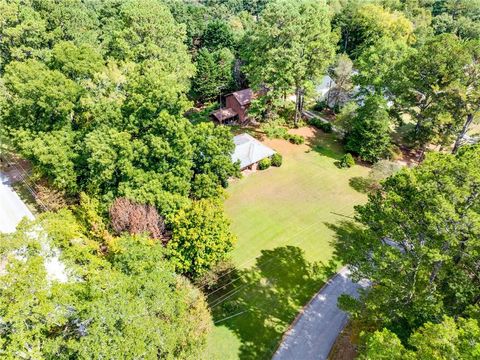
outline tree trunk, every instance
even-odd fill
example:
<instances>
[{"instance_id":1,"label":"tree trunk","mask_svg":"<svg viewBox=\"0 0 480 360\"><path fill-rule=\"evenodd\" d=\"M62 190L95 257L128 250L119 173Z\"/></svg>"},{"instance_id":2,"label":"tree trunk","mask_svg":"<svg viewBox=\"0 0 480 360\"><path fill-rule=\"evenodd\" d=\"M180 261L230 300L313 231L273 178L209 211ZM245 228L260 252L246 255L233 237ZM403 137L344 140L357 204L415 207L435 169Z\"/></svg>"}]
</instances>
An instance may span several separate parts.
<instances>
[{"instance_id":1,"label":"tree trunk","mask_svg":"<svg viewBox=\"0 0 480 360\"><path fill-rule=\"evenodd\" d=\"M299 118L300 106L300 89L298 86L295 91L296 100L295 101L295 111L294 122L294 126L297 127Z\"/></svg>"},{"instance_id":2,"label":"tree trunk","mask_svg":"<svg viewBox=\"0 0 480 360\"><path fill-rule=\"evenodd\" d=\"M455 142L454 146L452 150L452 154L456 154L461 144L461 142L463 138L467 132L469 128L469 127L473 121L473 114L468 114L467 118L463 126L462 130L458 135Z\"/></svg>"}]
</instances>

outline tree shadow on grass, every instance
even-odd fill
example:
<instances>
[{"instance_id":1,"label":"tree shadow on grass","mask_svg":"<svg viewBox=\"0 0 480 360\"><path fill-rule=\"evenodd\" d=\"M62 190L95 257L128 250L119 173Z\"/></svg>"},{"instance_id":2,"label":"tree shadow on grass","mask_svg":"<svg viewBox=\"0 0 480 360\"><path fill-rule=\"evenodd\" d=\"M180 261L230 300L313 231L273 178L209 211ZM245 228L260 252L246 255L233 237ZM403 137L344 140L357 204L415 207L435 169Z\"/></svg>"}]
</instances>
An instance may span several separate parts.
<instances>
[{"instance_id":1,"label":"tree shadow on grass","mask_svg":"<svg viewBox=\"0 0 480 360\"><path fill-rule=\"evenodd\" d=\"M216 324L225 326L234 332L241 341L239 359L270 359L284 333L295 318L300 308L306 304L321 287L325 281L337 271L337 264L333 262L326 264L313 263L306 260L302 249L293 246L277 247L272 250L263 250L261 256L257 258L256 265L249 269L237 270L227 279L221 279L225 286L219 291L208 298L214 320Z\"/></svg>"}]
</instances>

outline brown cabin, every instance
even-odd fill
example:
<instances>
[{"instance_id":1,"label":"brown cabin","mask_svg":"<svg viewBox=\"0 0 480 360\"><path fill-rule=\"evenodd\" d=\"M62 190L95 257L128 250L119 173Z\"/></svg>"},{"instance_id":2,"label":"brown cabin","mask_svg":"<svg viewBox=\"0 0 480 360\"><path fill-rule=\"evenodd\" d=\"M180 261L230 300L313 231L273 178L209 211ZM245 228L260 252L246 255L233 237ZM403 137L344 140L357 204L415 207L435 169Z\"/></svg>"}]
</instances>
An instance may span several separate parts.
<instances>
[{"instance_id":1,"label":"brown cabin","mask_svg":"<svg viewBox=\"0 0 480 360\"><path fill-rule=\"evenodd\" d=\"M244 123L248 118L248 109L254 96L254 93L250 88L234 92L225 96L225 108L222 108L212 113L213 117L221 123L225 123L237 120L241 123Z\"/></svg>"}]
</instances>

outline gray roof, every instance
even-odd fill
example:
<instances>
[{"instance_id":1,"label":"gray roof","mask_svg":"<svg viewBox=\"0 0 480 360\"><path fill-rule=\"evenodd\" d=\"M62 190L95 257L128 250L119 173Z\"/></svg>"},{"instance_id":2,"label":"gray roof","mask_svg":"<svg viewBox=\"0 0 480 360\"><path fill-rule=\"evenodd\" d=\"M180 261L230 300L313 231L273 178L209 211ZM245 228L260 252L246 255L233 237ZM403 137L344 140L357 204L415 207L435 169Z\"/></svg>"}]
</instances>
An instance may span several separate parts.
<instances>
[{"instance_id":1,"label":"gray roof","mask_svg":"<svg viewBox=\"0 0 480 360\"><path fill-rule=\"evenodd\" d=\"M232 158L233 162L240 161L240 168L242 169L251 165L265 158L272 156L276 152L260 142L245 132L244 134L238 135L234 137L235 149L234 153L232 154Z\"/></svg>"}]
</instances>

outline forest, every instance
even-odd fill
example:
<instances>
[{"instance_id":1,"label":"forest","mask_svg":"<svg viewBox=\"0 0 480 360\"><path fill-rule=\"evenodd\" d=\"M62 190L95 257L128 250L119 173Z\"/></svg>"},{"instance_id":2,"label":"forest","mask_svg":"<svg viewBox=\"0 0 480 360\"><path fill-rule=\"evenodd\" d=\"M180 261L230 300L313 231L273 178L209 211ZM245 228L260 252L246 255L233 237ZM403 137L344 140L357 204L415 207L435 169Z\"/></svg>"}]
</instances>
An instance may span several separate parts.
<instances>
[{"instance_id":1,"label":"forest","mask_svg":"<svg viewBox=\"0 0 480 360\"><path fill-rule=\"evenodd\" d=\"M350 158L368 165L409 153L419 165L400 170L380 183L365 204L355 207L355 223L343 223L334 247L337 262L352 265L354 280L369 279L374 285L357 299L345 296L338 302L360 329L358 356L363 359L478 359L480 355L480 145L470 145L467 140L475 137L480 117L480 0L0 0L0 139L2 164L26 160L32 169L33 192L39 211L35 221L23 220L14 234L0 234L0 356L10 359L97 359L203 359L207 337L214 324L203 290L229 260L237 238L223 207L230 179L242 177L239 164L230 160L235 148L230 127L216 125L208 118L224 95L247 87L265 94L252 100L250 117L262 129L296 128L307 123L330 133L333 125L344 134L342 145ZM52 281L42 262L60 251L69 281ZM314 89L326 74L335 81L326 99L317 99ZM304 117L309 109L333 119L328 129ZM392 239L397 246L385 246L385 239Z\"/></svg>"}]
</instances>

